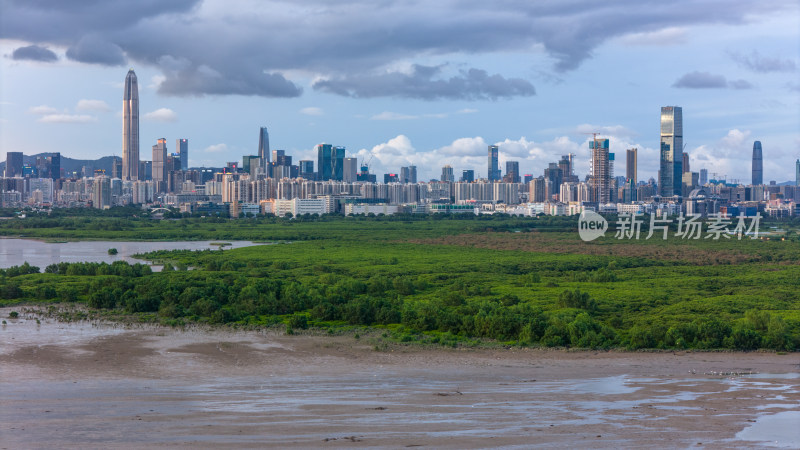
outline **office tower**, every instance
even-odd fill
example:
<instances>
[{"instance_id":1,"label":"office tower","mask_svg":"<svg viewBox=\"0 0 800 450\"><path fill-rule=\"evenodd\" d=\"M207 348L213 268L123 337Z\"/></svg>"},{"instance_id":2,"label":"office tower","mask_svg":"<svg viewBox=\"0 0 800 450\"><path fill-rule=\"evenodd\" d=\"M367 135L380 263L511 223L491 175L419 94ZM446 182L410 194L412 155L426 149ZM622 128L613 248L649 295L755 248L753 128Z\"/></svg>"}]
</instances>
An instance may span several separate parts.
<instances>
[{"instance_id":1,"label":"office tower","mask_svg":"<svg viewBox=\"0 0 800 450\"><path fill-rule=\"evenodd\" d=\"M122 159L119 157L114 156L112 160L112 164L111 177L121 179L122 175Z\"/></svg>"},{"instance_id":2,"label":"office tower","mask_svg":"<svg viewBox=\"0 0 800 450\"><path fill-rule=\"evenodd\" d=\"M561 167L556 163L549 163L548 167L544 171L544 179L547 183L545 184L551 188L545 195L548 200L551 194L560 192L560 187L563 182L563 173Z\"/></svg>"},{"instance_id":3,"label":"office tower","mask_svg":"<svg viewBox=\"0 0 800 450\"><path fill-rule=\"evenodd\" d=\"M488 179L490 182L499 181L501 177L498 160L499 154L498 146L494 145L490 145L488 148Z\"/></svg>"},{"instance_id":4,"label":"office tower","mask_svg":"<svg viewBox=\"0 0 800 450\"><path fill-rule=\"evenodd\" d=\"M689 155L683 151L682 156L682 173L685 173L690 172L689 159Z\"/></svg>"},{"instance_id":5,"label":"office tower","mask_svg":"<svg viewBox=\"0 0 800 450\"><path fill-rule=\"evenodd\" d=\"M506 161L506 181L512 183L520 183L519 166L519 161Z\"/></svg>"},{"instance_id":6,"label":"office tower","mask_svg":"<svg viewBox=\"0 0 800 450\"><path fill-rule=\"evenodd\" d=\"M5 175L6 178L21 177L23 173L23 152L7 152Z\"/></svg>"},{"instance_id":7,"label":"office tower","mask_svg":"<svg viewBox=\"0 0 800 450\"><path fill-rule=\"evenodd\" d=\"M318 180L322 181L333 180L337 180L341 181L343 177L343 167L345 155L345 147L335 147L329 144L317 144L318 164Z\"/></svg>"},{"instance_id":8,"label":"office tower","mask_svg":"<svg viewBox=\"0 0 800 450\"><path fill-rule=\"evenodd\" d=\"M699 172L699 186L703 186L708 183L708 170L706 169L701 169Z\"/></svg>"},{"instance_id":9,"label":"office tower","mask_svg":"<svg viewBox=\"0 0 800 450\"><path fill-rule=\"evenodd\" d=\"M800 160L799 158L796 162L796 186L800 186Z\"/></svg>"},{"instance_id":10,"label":"office tower","mask_svg":"<svg viewBox=\"0 0 800 450\"><path fill-rule=\"evenodd\" d=\"M592 190L590 196L592 200L601 203L607 203L611 201L611 181L612 175L611 156L609 152L609 139L599 139L595 137L590 143L590 147L592 156L591 161L591 171L590 186Z\"/></svg>"},{"instance_id":11,"label":"office tower","mask_svg":"<svg viewBox=\"0 0 800 450\"><path fill-rule=\"evenodd\" d=\"M165 188L164 182L166 181L167 169L167 155L166 138L161 138L157 140L157 144L152 147L152 179L156 184L157 192L162 192Z\"/></svg>"},{"instance_id":12,"label":"office tower","mask_svg":"<svg viewBox=\"0 0 800 450\"><path fill-rule=\"evenodd\" d=\"M265 171L267 166L270 161L270 153L269 136L268 131L266 127L260 127L259 138L258 155L261 160L261 164Z\"/></svg>"},{"instance_id":13,"label":"office tower","mask_svg":"<svg viewBox=\"0 0 800 450\"><path fill-rule=\"evenodd\" d=\"M626 150L626 180L632 180L634 187L638 181L637 175L638 157L638 148L632 148Z\"/></svg>"},{"instance_id":14,"label":"office tower","mask_svg":"<svg viewBox=\"0 0 800 450\"><path fill-rule=\"evenodd\" d=\"M409 177L409 171L408 167L401 167L400 172L399 179L401 183L408 183Z\"/></svg>"},{"instance_id":15,"label":"office tower","mask_svg":"<svg viewBox=\"0 0 800 450\"><path fill-rule=\"evenodd\" d=\"M531 182L533 179L533 175L531 174L525 174L523 177L523 183L527 184Z\"/></svg>"},{"instance_id":16,"label":"office tower","mask_svg":"<svg viewBox=\"0 0 800 450\"><path fill-rule=\"evenodd\" d=\"M463 170L462 173L461 181L464 182L470 183L474 182L474 170Z\"/></svg>"},{"instance_id":17,"label":"office tower","mask_svg":"<svg viewBox=\"0 0 800 450\"><path fill-rule=\"evenodd\" d=\"M299 177L303 178L307 180L315 180L316 178L314 172L314 164L313 160L299 160Z\"/></svg>"},{"instance_id":18,"label":"office tower","mask_svg":"<svg viewBox=\"0 0 800 450\"><path fill-rule=\"evenodd\" d=\"M669 197L681 194L682 188L683 137L682 116L682 108L675 106L661 107L660 146L660 167L658 184L661 197Z\"/></svg>"},{"instance_id":19,"label":"office tower","mask_svg":"<svg viewBox=\"0 0 800 450\"><path fill-rule=\"evenodd\" d=\"M125 81L123 101L123 134L122 157L123 160L122 173L124 180L139 180L139 106L138 81L133 69L130 69L126 77Z\"/></svg>"},{"instance_id":20,"label":"office tower","mask_svg":"<svg viewBox=\"0 0 800 450\"><path fill-rule=\"evenodd\" d=\"M256 155L242 155L242 167L244 172L249 174L255 178L254 170L260 166L260 157Z\"/></svg>"},{"instance_id":21,"label":"office tower","mask_svg":"<svg viewBox=\"0 0 800 450\"><path fill-rule=\"evenodd\" d=\"M455 182L453 168L449 165L446 165L442 167L441 181L444 182Z\"/></svg>"},{"instance_id":22,"label":"office tower","mask_svg":"<svg viewBox=\"0 0 800 450\"><path fill-rule=\"evenodd\" d=\"M358 169L357 162L357 158L343 158L343 174L342 181L351 183L357 181Z\"/></svg>"},{"instance_id":23,"label":"office tower","mask_svg":"<svg viewBox=\"0 0 800 450\"><path fill-rule=\"evenodd\" d=\"M417 167L413 165L412 166L408 166L408 183L415 184L417 183Z\"/></svg>"},{"instance_id":24,"label":"office tower","mask_svg":"<svg viewBox=\"0 0 800 450\"><path fill-rule=\"evenodd\" d=\"M752 161L752 185L763 185L763 171L762 150L762 146L760 141L755 141L753 146Z\"/></svg>"},{"instance_id":25,"label":"office tower","mask_svg":"<svg viewBox=\"0 0 800 450\"><path fill-rule=\"evenodd\" d=\"M179 154L180 158L181 165L179 169L184 171L188 170L188 139L182 138L176 140L176 147L175 152Z\"/></svg>"},{"instance_id":26,"label":"office tower","mask_svg":"<svg viewBox=\"0 0 800 450\"><path fill-rule=\"evenodd\" d=\"M396 183L399 182L399 177L397 174L393 173L387 173L385 174L384 175L384 184L392 183Z\"/></svg>"}]
</instances>

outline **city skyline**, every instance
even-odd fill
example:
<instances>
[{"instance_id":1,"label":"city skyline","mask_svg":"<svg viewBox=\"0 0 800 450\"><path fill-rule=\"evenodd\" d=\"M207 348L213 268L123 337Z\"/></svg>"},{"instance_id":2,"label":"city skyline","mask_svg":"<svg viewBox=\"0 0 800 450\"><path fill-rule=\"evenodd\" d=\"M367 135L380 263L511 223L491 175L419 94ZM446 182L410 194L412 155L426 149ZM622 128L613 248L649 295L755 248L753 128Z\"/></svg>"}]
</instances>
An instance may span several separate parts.
<instances>
[{"instance_id":1,"label":"city skyline","mask_svg":"<svg viewBox=\"0 0 800 450\"><path fill-rule=\"evenodd\" d=\"M137 8L111 1L77 21L69 6L53 12L35 5L0 4L0 52L0 154L17 150L29 154L53 151L81 159L120 154L118 98L121 71L133 66L140 80L141 145L151 146L161 137L190 139L189 166L218 166L256 152L254 128L269 126L273 148L284 149L298 160L316 160L315 146L323 141L345 146L359 162L372 157L373 172L396 172L402 167L417 165L420 179L437 178L444 164L484 176L487 145L500 146L499 167L520 160L520 173L542 173L557 156L574 152L576 173L589 173L588 132L598 132L610 141L610 152L621 155L626 148L639 148L639 180L657 177L659 144L655 122L656 108L670 104L683 106L687 148L693 167L739 180L749 180L752 143L759 139L764 145L764 180L791 181L793 163L800 155L800 85L796 80L800 58L800 8L794 1L734 2L721 12L714 2L692 2L693 15L684 15L685 3L656 8L644 3L615 2L602 6L589 2L572 5L505 5L501 8L449 3L427 8L389 8L383 5L349 5L360 27L324 27L340 31L310 33L309 24L340 23L339 9L321 4L307 22L300 20L279 39L263 33L274 20L241 4L207 1ZM590 33L564 34L563 30L589 29L600 19L616 26L601 36ZM283 19L300 19L304 12L282 5L269 5ZM392 30L393 40L364 40L359 33L382 35L371 27ZM409 23L420 26L420 33L408 33ZM288 55L304 51L303 62ZM452 29L441 17L463 26ZM71 25L56 29L52 21ZM96 20L105 14L111 23ZM484 29L500 30L486 36Z\"/></svg>"}]
</instances>

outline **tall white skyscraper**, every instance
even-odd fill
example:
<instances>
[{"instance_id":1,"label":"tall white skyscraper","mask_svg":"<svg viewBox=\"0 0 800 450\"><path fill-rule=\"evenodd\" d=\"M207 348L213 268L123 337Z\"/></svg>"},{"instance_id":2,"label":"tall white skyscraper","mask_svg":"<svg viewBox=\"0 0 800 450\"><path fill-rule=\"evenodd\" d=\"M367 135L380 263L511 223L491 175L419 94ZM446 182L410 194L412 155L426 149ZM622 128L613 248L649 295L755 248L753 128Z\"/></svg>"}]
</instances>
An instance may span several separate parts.
<instances>
[{"instance_id":1,"label":"tall white skyscraper","mask_svg":"<svg viewBox=\"0 0 800 450\"><path fill-rule=\"evenodd\" d=\"M660 167L658 184L659 192L662 197L669 197L682 194L683 133L682 122L682 108L677 106L661 107L661 114L660 133L661 137L660 152Z\"/></svg>"},{"instance_id":2,"label":"tall white skyscraper","mask_svg":"<svg viewBox=\"0 0 800 450\"><path fill-rule=\"evenodd\" d=\"M133 69L130 69L126 76L124 89L123 104L123 132L122 155L122 178L125 180L139 180L139 107L138 84L137 78Z\"/></svg>"}]
</instances>

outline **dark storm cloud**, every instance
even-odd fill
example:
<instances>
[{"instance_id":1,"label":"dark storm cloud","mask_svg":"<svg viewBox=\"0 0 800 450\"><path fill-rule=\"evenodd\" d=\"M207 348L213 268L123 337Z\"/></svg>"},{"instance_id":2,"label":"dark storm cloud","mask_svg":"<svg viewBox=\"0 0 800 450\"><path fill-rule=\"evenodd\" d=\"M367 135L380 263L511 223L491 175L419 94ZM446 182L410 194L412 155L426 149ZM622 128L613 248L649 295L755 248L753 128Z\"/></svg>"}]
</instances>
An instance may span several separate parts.
<instances>
[{"instance_id":1,"label":"dark storm cloud","mask_svg":"<svg viewBox=\"0 0 800 450\"><path fill-rule=\"evenodd\" d=\"M510 0L489 2L472 0L413 1L338 1L324 0L253 2L181 0L165 2L160 0L91 0L75 1L39 0L0 0L0 38L22 39L31 43L74 47L86 34L95 35L118 47L133 62L156 66L165 54L188 62L190 67L209 67L229 82L189 79L188 88L166 86L164 93L207 94L228 92L249 95L285 95L293 90L282 82L288 72L319 75L328 80L328 89L343 89L351 95L364 95L345 82L379 71L397 62L414 63L421 57L434 62L502 52L534 53L543 51L552 58L554 72L572 71L581 65L599 45L613 38L634 33L652 32L673 27L714 24L739 24L758 19L759 14L796 8L796 0L729 0L722 9L717 0L687 0L671 2L660 0L623 0L604 2L585 0L532 1ZM384 77L382 85L396 87L396 92L374 89L375 95L408 96L410 92L399 74L392 79ZM493 84L495 80L474 81L469 73L460 75L445 89ZM517 82L515 95L529 95L530 88ZM498 91L483 90L485 98L505 96L503 88ZM493 70L503 79L502 68ZM422 96L429 95L422 86ZM471 96L468 92L453 95Z\"/></svg>"},{"instance_id":2,"label":"dark storm cloud","mask_svg":"<svg viewBox=\"0 0 800 450\"><path fill-rule=\"evenodd\" d=\"M113 66L125 65L126 59L122 50L119 46L104 39L96 35L87 35L82 38L73 46L66 51L66 55L69 59L80 62Z\"/></svg>"},{"instance_id":3,"label":"dark storm cloud","mask_svg":"<svg viewBox=\"0 0 800 450\"><path fill-rule=\"evenodd\" d=\"M675 82L672 86L678 88L701 89L713 89L730 88L740 90L753 88L752 84L745 80L733 80L729 81L722 75L713 74L706 72L693 71L684 75Z\"/></svg>"},{"instance_id":4,"label":"dark storm cloud","mask_svg":"<svg viewBox=\"0 0 800 450\"><path fill-rule=\"evenodd\" d=\"M17 60L29 60L43 62L53 62L58 60L57 55L52 51L44 47L33 45L21 47L14 50L12 54L12 59Z\"/></svg>"},{"instance_id":5,"label":"dark storm cloud","mask_svg":"<svg viewBox=\"0 0 800 450\"><path fill-rule=\"evenodd\" d=\"M268 97L296 97L301 95L303 90L277 73L250 72L246 73L238 72L226 75L216 71L207 66L199 67L184 68L176 71L166 71L166 78L159 87L158 92L165 95L180 96L225 95L252 95Z\"/></svg>"},{"instance_id":6,"label":"dark storm cloud","mask_svg":"<svg viewBox=\"0 0 800 450\"><path fill-rule=\"evenodd\" d=\"M391 96L429 100L442 99L481 100L535 95L534 86L526 80L515 78L507 79L499 75L489 75L486 71L473 68L459 73L459 75L443 79L434 79L441 71L440 67L414 65L410 74L396 72L374 75L357 75L317 81L313 85L313 89L349 97L364 98Z\"/></svg>"},{"instance_id":7,"label":"dark storm cloud","mask_svg":"<svg viewBox=\"0 0 800 450\"><path fill-rule=\"evenodd\" d=\"M770 72L794 72L797 68L794 60L765 56L754 50L749 54L744 54L733 52L729 53L732 59L738 63L742 67L755 72L769 73Z\"/></svg>"}]
</instances>

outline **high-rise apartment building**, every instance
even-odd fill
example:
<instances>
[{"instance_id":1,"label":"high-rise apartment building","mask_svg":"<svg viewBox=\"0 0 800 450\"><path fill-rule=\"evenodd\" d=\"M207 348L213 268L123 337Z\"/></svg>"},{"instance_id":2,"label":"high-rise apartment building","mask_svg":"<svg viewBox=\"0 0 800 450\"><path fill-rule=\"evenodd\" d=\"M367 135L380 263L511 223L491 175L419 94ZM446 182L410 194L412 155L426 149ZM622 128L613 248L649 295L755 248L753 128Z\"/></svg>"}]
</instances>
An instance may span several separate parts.
<instances>
[{"instance_id":1,"label":"high-rise apartment building","mask_svg":"<svg viewBox=\"0 0 800 450\"><path fill-rule=\"evenodd\" d=\"M488 180L491 182L500 181L501 177L498 160L499 156L499 151L498 146L494 145L490 145L488 148Z\"/></svg>"},{"instance_id":2,"label":"high-rise apartment building","mask_svg":"<svg viewBox=\"0 0 800 450\"><path fill-rule=\"evenodd\" d=\"M23 152L7 152L5 175L6 178L18 177L22 177L23 173Z\"/></svg>"},{"instance_id":3,"label":"high-rise apartment building","mask_svg":"<svg viewBox=\"0 0 800 450\"><path fill-rule=\"evenodd\" d=\"M637 166L638 168L638 148L632 148L626 150L626 180L632 180L634 187L638 181Z\"/></svg>"},{"instance_id":4,"label":"high-rise apartment building","mask_svg":"<svg viewBox=\"0 0 800 450\"><path fill-rule=\"evenodd\" d=\"M180 138L176 140L176 148L175 152L179 154L180 158L180 170L184 171L188 170L188 139L184 138Z\"/></svg>"},{"instance_id":5,"label":"high-rise apartment building","mask_svg":"<svg viewBox=\"0 0 800 450\"><path fill-rule=\"evenodd\" d=\"M763 171L762 150L762 146L760 141L755 141L753 145L752 162L752 185L763 185Z\"/></svg>"},{"instance_id":6,"label":"high-rise apartment building","mask_svg":"<svg viewBox=\"0 0 800 450\"><path fill-rule=\"evenodd\" d=\"M591 163L591 171L590 186L592 190L590 194L591 200L603 203L607 203L611 201L611 185L612 173L611 158L609 152L609 140L594 138L590 143L590 147L592 156Z\"/></svg>"},{"instance_id":7,"label":"high-rise apartment building","mask_svg":"<svg viewBox=\"0 0 800 450\"><path fill-rule=\"evenodd\" d=\"M157 140L157 144L152 147L152 179L156 185L157 192L163 192L166 188L165 183L167 176L167 155L166 138L161 138Z\"/></svg>"},{"instance_id":8,"label":"high-rise apartment building","mask_svg":"<svg viewBox=\"0 0 800 450\"><path fill-rule=\"evenodd\" d=\"M683 135L682 118L682 108L677 106L667 106L661 108L660 138L660 167L658 184L661 197L669 197L682 194Z\"/></svg>"},{"instance_id":9,"label":"high-rise apartment building","mask_svg":"<svg viewBox=\"0 0 800 450\"><path fill-rule=\"evenodd\" d=\"M690 172L690 168L689 157L688 153L683 152L682 155L682 173L686 173Z\"/></svg>"},{"instance_id":10,"label":"high-rise apartment building","mask_svg":"<svg viewBox=\"0 0 800 450\"><path fill-rule=\"evenodd\" d=\"M138 83L136 75L132 68L130 69L125 80L123 100L123 116L122 175L124 180L139 180L139 106Z\"/></svg>"}]
</instances>

